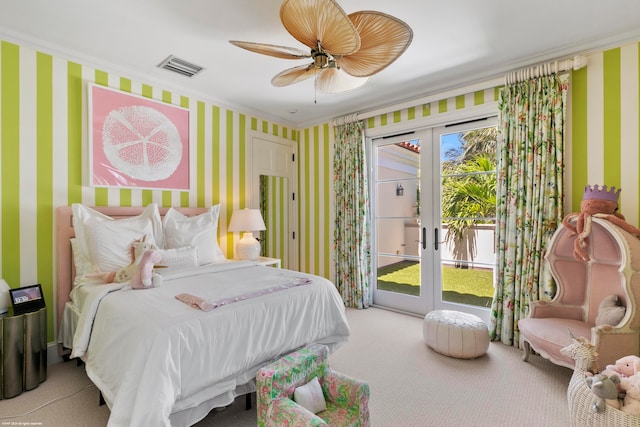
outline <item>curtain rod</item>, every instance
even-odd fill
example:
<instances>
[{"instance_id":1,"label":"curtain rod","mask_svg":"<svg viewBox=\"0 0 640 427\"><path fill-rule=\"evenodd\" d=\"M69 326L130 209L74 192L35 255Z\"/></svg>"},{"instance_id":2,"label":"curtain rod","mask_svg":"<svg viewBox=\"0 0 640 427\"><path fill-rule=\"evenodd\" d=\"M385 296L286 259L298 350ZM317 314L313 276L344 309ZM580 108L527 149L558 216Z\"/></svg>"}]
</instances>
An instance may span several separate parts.
<instances>
[{"instance_id":1,"label":"curtain rod","mask_svg":"<svg viewBox=\"0 0 640 427\"><path fill-rule=\"evenodd\" d=\"M358 113L355 113L348 115L331 120L330 124L334 127L341 126L345 125L345 124L357 122L359 119L359 115Z\"/></svg>"},{"instance_id":2,"label":"curtain rod","mask_svg":"<svg viewBox=\"0 0 640 427\"><path fill-rule=\"evenodd\" d=\"M544 76L570 71L572 69L577 70L587 65L587 60L586 56L579 55L572 58L559 61L554 61L523 68L509 72L505 74L505 84L508 85Z\"/></svg>"},{"instance_id":3,"label":"curtain rod","mask_svg":"<svg viewBox=\"0 0 640 427\"><path fill-rule=\"evenodd\" d=\"M366 112L355 113L331 120L330 124L335 127L365 119L388 112L423 104L444 98L448 98L467 93L471 93L488 87L503 85L506 79L506 75L504 78L497 78L463 87L436 94L426 96L420 99L416 99ZM578 55L573 58L541 64L543 66L551 64L554 68L559 66L558 72L565 72L571 69L577 70L587 65L587 60L586 56ZM540 65L517 70L510 73L519 73L533 68L540 67ZM554 72L552 68L549 74Z\"/></svg>"}]
</instances>

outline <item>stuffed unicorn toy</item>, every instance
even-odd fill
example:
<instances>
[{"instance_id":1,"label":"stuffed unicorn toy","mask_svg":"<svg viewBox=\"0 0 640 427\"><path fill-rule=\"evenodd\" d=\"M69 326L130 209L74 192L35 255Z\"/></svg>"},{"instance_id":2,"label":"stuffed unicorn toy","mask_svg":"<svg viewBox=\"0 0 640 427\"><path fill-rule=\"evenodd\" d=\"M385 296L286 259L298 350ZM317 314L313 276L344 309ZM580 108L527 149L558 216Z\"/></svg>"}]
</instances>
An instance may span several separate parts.
<instances>
[{"instance_id":1,"label":"stuffed unicorn toy","mask_svg":"<svg viewBox=\"0 0 640 427\"><path fill-rule=\"evenodd\" d=\"M156 263L160 262L162 258L161 254L156 250L154 245L146 241L146 235L141 239L133 241L131 245L131 249L132 263L114 272L98 272L91 276L100 277L106 283L120 283L131 282L131 289L144 289L150 287L156 287L162 285L162 276L152 271Z\"/></svg>"},{"instance_id":2,"label":"stuffed unicorn toy","mask_svg":"<svg viewBox=\"0 0 640 427\"><path fill-rule=\"evenodd\" d=\"M162 255L157 251L153 249L148 249L141 256L138 263L138 268L136 268L132 277L131 278L131 289L143 289L151 287L159 287L162 283L162 276L153 271L154 265L162 260Z\"/></svg>"}]
</instances>

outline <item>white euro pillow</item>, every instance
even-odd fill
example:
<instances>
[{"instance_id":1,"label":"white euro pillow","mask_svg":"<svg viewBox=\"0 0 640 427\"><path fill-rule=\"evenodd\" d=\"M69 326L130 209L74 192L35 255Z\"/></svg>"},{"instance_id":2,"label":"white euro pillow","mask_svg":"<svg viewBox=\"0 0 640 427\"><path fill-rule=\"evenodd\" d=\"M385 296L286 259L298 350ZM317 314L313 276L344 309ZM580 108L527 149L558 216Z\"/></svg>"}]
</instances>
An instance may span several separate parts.
<instances>
[{"instance_id":1,"label":"white euro pillow","mask_svg":"<svg viewBox=\"0 0 640 427\"><path fill-rule=\"evenodd\" d=\"M76 239L76 247L79 256L90 260L93 266L101 271L114 271L129 264L131 260L130 247L134 240L138 240L145 236L148 242L161 247L163 239L162 223L156 203L147 206L140 215L119 219L112 218L82 204L72 204L74 230Z\"/></svg>"},{"instance_id":2,"label":"white euro pillow","mask_svg":"<svg viewBox=\"0 0 640 427\"><path fill-rule=\"evenodd\" d=\"M163 219L164 239L166 249L171 249L192 246L197 249L198 264L202 265L210 263L218 263L227 261L218 243L217 237L218 221L220 205L218 204L210 207L208 211L199 215L189 217L172 208L168 210Z\"/></svg>"}]
</instances>

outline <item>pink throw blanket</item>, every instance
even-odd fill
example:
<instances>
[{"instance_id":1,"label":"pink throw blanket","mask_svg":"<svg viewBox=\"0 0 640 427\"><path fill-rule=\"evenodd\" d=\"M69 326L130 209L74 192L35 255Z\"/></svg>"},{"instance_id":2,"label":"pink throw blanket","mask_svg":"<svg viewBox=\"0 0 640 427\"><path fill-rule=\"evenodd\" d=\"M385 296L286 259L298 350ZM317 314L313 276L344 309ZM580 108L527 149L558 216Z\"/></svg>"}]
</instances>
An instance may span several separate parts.
<instances>
[{"instance_id":1,"label":"pink throw blanket","mask_svg":"<svg viewBox=\"0 0 640 427\"><path fill-rule=\"evenodd\" d=\"M211 303L200 297L187 293L182 293L175 296L175 298L195 308L205 311L210 311L216 308L236 302L287 289L311 283L310 278L300 277L294 280L294 282L282 285L271 287L238 296L225 298L221 300Z\"/></svg>"}]
</instances>

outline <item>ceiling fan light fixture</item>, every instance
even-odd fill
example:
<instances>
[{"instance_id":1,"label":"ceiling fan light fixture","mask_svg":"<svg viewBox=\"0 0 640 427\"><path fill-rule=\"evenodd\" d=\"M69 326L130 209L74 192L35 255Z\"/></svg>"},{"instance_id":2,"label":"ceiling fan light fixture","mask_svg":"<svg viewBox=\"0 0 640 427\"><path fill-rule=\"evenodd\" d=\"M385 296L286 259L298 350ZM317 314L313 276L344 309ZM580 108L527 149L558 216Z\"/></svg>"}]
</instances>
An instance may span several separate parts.
<instances>
[{"instance_id":1,"label":"ceiling fan light fixture","mask_svg":"<svg viewBox=\"0 0 640 427\"><path fill-rule=\"evenodd\" d=\"M310 48L310 54L291 48L258 43L230 41L234 45L254 52L281 58L292 59L311 58L312 62L305 65L290 68L279 73L271 79L272 85L280 87L290 85L316 76L315 88L326 93L341 93L361 87L369 77L384 69L397 59L409 46L413 37L413 31L406 23L392 16L377 11L361 11L347 15L335 0L284 0L280 9L280 18L285 29L297 40Z\"/></svg>"},{"instance_id":2,"label":"ceiling fan light fixture","mask_svg":"<svg viewBox=\"0 0 640 427\"><path fill-rule=\"evenodd\" d=\"M366 84L369 79L368 77L354 77L343 71L338 68L327 68L317 75L317 78L315 84L316 89L324 93L331 94L339 94L355 90Z\"/></svg>"}]
</instances>

